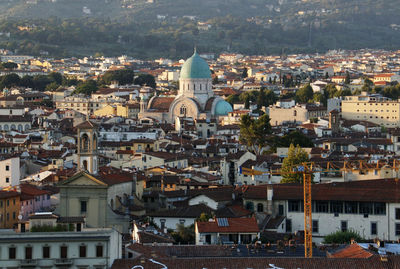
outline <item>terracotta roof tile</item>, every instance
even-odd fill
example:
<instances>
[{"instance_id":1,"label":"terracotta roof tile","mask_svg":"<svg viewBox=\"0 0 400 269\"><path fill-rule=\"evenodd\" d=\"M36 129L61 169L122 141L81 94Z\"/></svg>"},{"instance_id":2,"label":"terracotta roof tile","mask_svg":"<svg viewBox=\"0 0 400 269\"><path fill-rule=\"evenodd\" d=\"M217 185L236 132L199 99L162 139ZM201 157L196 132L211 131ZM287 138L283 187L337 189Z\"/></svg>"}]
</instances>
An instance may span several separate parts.
<instances>
[{"instance_id":1,"label":"terracotta roof tile","mask_svg":"<svg viewBox=\"0 0 400 269\"><path fill-rule=\"evenodd\" d=\"M208 233L213 232L224 233L228 232L235 233L247 233L245 232L252 233L250 232L258 233L259 229L255 218L226 218L228 225L224 226L219 224L218 218L213 221L205 222L201 222L197 221L196 223L199 233Z\"/></svg>"}]
</instances>

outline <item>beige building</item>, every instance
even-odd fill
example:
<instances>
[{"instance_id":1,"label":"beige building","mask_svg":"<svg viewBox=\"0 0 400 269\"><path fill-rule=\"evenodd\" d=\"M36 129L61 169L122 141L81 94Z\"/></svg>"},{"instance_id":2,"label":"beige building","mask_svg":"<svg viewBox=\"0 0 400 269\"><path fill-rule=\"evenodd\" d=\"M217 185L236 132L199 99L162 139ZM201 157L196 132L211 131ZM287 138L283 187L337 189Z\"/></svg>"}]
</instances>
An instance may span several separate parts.
<instances>
[{"instance_id":1,"label":"beige building","mask_svg":"<svg viewBox=\"0 0 400 269\"><path fill-rule=\"evenodd\" d=\"M400 102L396 100L397 101L389 100L388 98L373 96L366 96L362 95L360 96L346 96L342 101L342 118L348 120L362 120L371 122L380 125L388 127L400 127Z\"/></svg>"},{"instance_id":2,"label":"beige building","mask_svg":"<svg viewBox=\"0 0 400 269\"><path fill-rule=\"evenodd\" d=\"M296 106L289 108L285 108L273 106L272 106L268 108L268 113L270 118L270 122L272 126L282 125L282 123L287 122L300 122L300 123L304 122L308 120L308 115L307 110L305 107L301 106Z\"/></svg>"},{"instance_id":3,"label":"beige building","mask_svg":"<svg viewBox=\"0 0 400 269\"><path fill-rule=\"evenodd\" d=\"M98 98L96 99L92 98L88 98L81 96L70 96L65 98L62 100L56 101L56 108L58 109L65 110L69 109L77 111L84 114L88 113L93 114L95 111L111 105L116 105L125 103L125 99L119 98Z\"/></svg>"}]
</instances>

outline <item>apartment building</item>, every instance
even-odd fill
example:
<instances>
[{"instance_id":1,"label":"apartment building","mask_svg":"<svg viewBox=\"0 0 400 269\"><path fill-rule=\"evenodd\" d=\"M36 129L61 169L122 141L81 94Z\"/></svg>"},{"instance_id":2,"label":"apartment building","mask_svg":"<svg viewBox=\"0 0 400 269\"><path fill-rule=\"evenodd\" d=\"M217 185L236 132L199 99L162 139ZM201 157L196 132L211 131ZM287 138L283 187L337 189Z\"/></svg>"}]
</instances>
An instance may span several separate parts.
<instances>
[{"instance_id":1,"label":"apartment building","mask_svg":"<svg viewBox=\"0 0 400 269\"><path fill-rule=\"evenodd\" d=\"M20 175L20 158L18 157L13 157L15 158L10 158L0 161L0 188L19 185Z\"/></svg>"},{"instance_id":2,"label":"apartment building","mask_svg":"<svg viewBox=\"0 0 400 269\"><path fill-rule=\"evenodd\" d=\"M348 120L362 120L367 121L383 126L392 128L400 126L400 102L391 100L387 98L374 95L367 96L365 95L361 95L359 96L349 96L343 97L342 104L342 118Z\"/></svg>"},{"instance_id":3,"label":"apartment building","mask_svg":"<svg viewBox=\"0 0 400 269\"><path fill-rule=\"evenodd\" d=\"M126 100L121 98L112 98L108 97L102 98L88 98L80 96L70 96L60 100L56 101L56 108L58 109L67 110L71 109L85 114L89 114L87 113L93 114L94 111L98 110L110 105L116 105L125 103Z\"/></svg>"},{"instance_id":4,"label":"apartment building","mask_svg":"<svg viewBox=\"0 0 400 269\"><path fill-rule=\"evenodd\" d=\"M122 257L121 236L116 230L110 229L85 229L78 232L18 232L7 230L0 232L0 263L3 268L83 268L101 269L110 268L115 260Z\"/></svg>"},{"instance_id":5,"label":"apartment building","mask_svg":"<svg viewBox=\"0 0 400 269\"><path fill-rule=\"evenodd\" d=\"M353 230L359 233L361 237L370 240L377 238L396 241L400 239L400 207L399 198L400 182L395 179L380 179L376 180L356 181L342 183L312 184L312 225L313 241L318 243L322 241L325 236L336 231L342 231ZM247 208L261 208L263 212L277 216L283 216L285 219L282 224L281 228L288 233L304 230L304 217L303 186L299 184L288 185L280 184L269 185L249 186L243 196L243 201Z\"/></svg>"}]
</instances>

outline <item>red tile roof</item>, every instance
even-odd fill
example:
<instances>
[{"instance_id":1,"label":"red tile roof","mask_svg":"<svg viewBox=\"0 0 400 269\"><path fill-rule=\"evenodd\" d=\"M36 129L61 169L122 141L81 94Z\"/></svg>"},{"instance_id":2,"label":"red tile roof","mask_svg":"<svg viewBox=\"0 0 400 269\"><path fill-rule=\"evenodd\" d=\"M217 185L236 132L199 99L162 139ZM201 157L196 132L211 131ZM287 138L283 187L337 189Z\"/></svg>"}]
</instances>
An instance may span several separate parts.
<instances>
[{"instance_id":1,"label":"red tile roof","mask_svg":"<svg viewBox=\"0 0 400 269\"><path fill-rule=\"evenodd\" d=\"M331 258L369 258L373 256L374 255L370 252L364 249L357 244L352 244L342 249L341 249L333 253L328 253L328 257Z\"/></svg>"},{"instance_id":2,"label":"red tile roof","mask_svg":"<svg viewBox=\"0 0 400 269\"><path fill-rule=\"evenodd\" d=\"M201 222L197 221L196 224L199 232L202 233L258 233L259 229L255 218L226 218L228 225L224 226L219 224L218 219L208 222Z\"/></svg>"}]
</instances>

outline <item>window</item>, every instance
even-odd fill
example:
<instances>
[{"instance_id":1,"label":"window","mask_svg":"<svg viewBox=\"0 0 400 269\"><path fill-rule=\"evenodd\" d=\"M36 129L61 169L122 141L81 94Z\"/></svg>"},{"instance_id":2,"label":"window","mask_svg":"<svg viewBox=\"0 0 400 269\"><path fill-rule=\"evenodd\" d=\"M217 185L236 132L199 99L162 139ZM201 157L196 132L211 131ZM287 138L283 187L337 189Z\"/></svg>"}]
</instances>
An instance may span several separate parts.
<instances>
[{"instance_id":1,"label":"window","mask_svg":"<svg viewBox=\"0 0 400 269\"><path fill-rule=\"evenodd\" d=\"M80 247L79 245L79 257L86 257L86 247L85 245L81 245Z\"/></svg>"},{"instance_id":2,"label":"window","mask_svg":"<svg viewBox=\"0 0 400 269\"><path fill-rule=\"evenodd\" d=\"M298 200L289 200L288 203L288 211L291 212L300 212L300 201Z\"/></svg>"},{"instance_id":3,"label":"window","mask_svg":"<svg viewBox=\"0 0 400 269\"><path fill-rule=\"evenodd\" d=\"M13 212L12 216L13 214L13 220L17 219L16 218L16 212Z\"/></svg>"},{"instance_id":4,"label":"window","mask_svg":"<svg viewBox=\"0 0 400 269\"><path fill-rule=\"evenodd\" d=\"M165 228L165 224L166 220L164 219L160 219L160 225L161 229L164 229Z\"/></svg>"},{"instance_id":5,"label":"window","mask_svg":"<svg viewBox=\"0 0 400 269\"><path fill-rule=\"evenodd\" d=\"M279 216L283 216L284 214L284 206L280 204L278 207L278 214Z\"/></svg>"},{"instance_id":6,"label":"window","mask_svg":"<svg viewBox=\"0 0 400 269\"><path fill-rule=\"evenodd\" d=\"M10 247L9 250L9 259L16 259L16 247Z\"/></svg>"},{"instance_id":7,"label":"window","mask_svg":"<svg viewBox=\"0 0 400 269\"><path fill-rule=\"evenodd\" d=\"M357 214L358 212L358 206L357 202L345 202L345 213L350 214Z\"/></svg>"},{"instance_id":8,"label":"window","mask_svg":"<svg viewBox=\"0 0 400 269\"><path fill-rule=\"evenodd\" d=\"M96 248L96 257L103 257L103 246L101 245L97 245Z\"/></svg>"},{"instance_id":9,"label":"window","mask_svg":"<svg viewBox=\"0 0 400 269\"><path fill-rule=\"evenodd\" d=\"M29 260L32 259L32 248L31 246L27 246L26 248L25 246L25 259Z\"/></svg>"},{"instance_id":10,"label":"window","mask_svg":"<svg viewBox=\"0 0 400 269\"><path fill-rule=\"evenodd\" d=\"M257 212L263 212L263 204L262 203L258 203L257 206Z\"/></svg>"},{"instance_id":11,"label":"window","mask_svg":"<svg viewBox=\"0 0 400 269\"><path fill-rule=\"evenodd\" d=\"M186 107L184 106L186 105L182 105L180 108L180 114L182 115L186 115L187 111Z\"/></svg>"},{"instance_id":12,"label":"window","mask_svg":"<svg viewBox=\"0 0 400 269\"><path fill-rule=\"evenodd\" d=\"M50 258L50 247L48 246L43 246L42 250L43 258Z\"/></svg>"},{"instance_id":13,"label":"window","mask_svg":"<svg viewBox=\"0 0 400 269\"><path fill-rule=\"evenodd\" d=\"M396 236L400 236L400 223L396 223L395 226L395 234Z\"/></svg>"},{"instance_id":14,"label":"window","mask_svg":"<svg viewBox=\"0 0 400 269\"><path fill-rule=\"evenodd\" d=\"M316 201L315 206L315 212L320 213L328 213L329 211L329 202L325 201Z\"/></svg>"},{"instance_id":15,"label":"window","mask_svg":"<svg viewBox=\"0 0 400 269\"><path fill-rule=\"evenodd\" d=\"M377 222L371 222L371 235L377 235Z\"/></svg>"},{"instance_id":16,"label":"window","mask_svg":"<svg viewBox=\"0 0 400 269\"><path fill-rule=\"evenodd\" d=\"M286 219L286 231L287 233L291 233L292 231L292 224L291 219Z\"/></svg>"},{"instance_id":17,"label":"window","mask_svg":"<svg viewBox=\"0 0 400 269\"><path fill-rule=\"evenodd\" d=\"M66 259L68 256L68 250L67 246L61 246L60 249L60 258L62 259Z\"/></svg>"},{"instance_id":18,"label":"window","mask_svg":"<svg viewBox=\"0 0 400 269\"><path fill-rule=\"evenodd\" d=\"M312 232L315 233L319 233L319 221L317 220L313 220L312 223Z\"/></svg>"},{"instance_id":19,"label":"window","mask_svg":"<svg viewBox=\"0 0 400 269\"><path fill-rule=\"evenodd\" d=\"M396 220L400 220L400 208L396 208L395 211L395 216Z\"/></svg>"},{"instance_id":20,"label":"window","mask_svg":"<svg viewBox=\"0 0 400 269\"><path fill-rule=\"evenodd\" d=\"M184 225L183 224L185 223L185 219L181 219L179 220L180 224Z\"/></svg>"},{"instance_id":21,"label":"window","mask_svg":"<svg viewBox=\"0 0 400 269\"><path fill-rule=\"evenodd\" d=\"M363 214L372 214L373 212L373 203L369 202L361 202L360 205L360 213Z\"/></svg>"},{"instance_id":22,"label":"window","mask_svg":"<svg viewBox=\"0 0 400 269\"><path fill-rule=\"evenodd\" d=\"M5 168L6 171L9 171L10 169L9 165L6 165Z\"/></svg>"},{"instance_id":23,"label":"window","mask_svg":"<svg viewBox=\"0 0 400 269\"><path fill-rule=\"evenodd\" d=\"M347 221L341 221L341 230L342 232L346 232L347 230L347 226L348 228L347 223L348 225Z\"/></svg>"},{"instance_id":24,"label":"window","mask_svg":"<svg viewBox=\"0 0 400 269\"><path fill-rule=\"evenodd\" d=\"M384 203L380 203L376 202L378 203L374 203L374 214L379 215L386 215L386 204Z\"/></svg>"},{"instance_id":25,"label":"window","mask_svg":"<svg viewBox=\"0 0 400 269\"><path fill-rule=\"evenodd\" d=\"M10 179L9 181L9 177L6 177L6 183L9 183Z\"/></svg>"},{"instance_id":26,"label":"window","mask_svg":"<svg viewBox=\"0 0 400 269\"><path fill-rule=\"evenodd\" d=\"M331 201L331 212L334 213L343 213L343 202L337 201Z\"/></svg>"},{"instance_id":27,"label":"window","mask_svg":"<svg viewBox=\"0 0 400 269\"><path fill-rule=\"evenodd\" d=\"M81 214L82 213L86 213L87 211L87 201L80 201Z\"/></svg>"}]
</instances>

